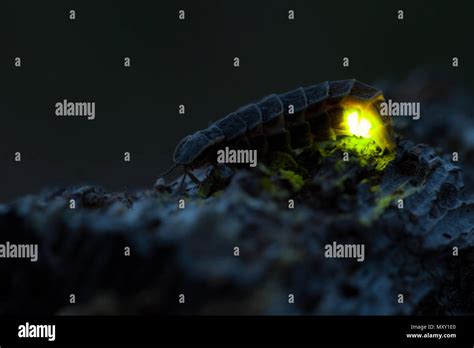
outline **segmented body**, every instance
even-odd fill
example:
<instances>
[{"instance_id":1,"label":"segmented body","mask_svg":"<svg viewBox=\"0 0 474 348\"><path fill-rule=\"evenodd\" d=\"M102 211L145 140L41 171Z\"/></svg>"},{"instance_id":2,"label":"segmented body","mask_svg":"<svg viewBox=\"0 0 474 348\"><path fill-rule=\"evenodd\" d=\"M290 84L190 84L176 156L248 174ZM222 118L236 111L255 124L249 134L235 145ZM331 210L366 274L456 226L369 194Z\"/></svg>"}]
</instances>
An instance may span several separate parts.
<instances>
[{"instance_id":1,"label":"segmented body","mask_svg":"<svg viewBox=\"0 0 474 348\"><path fill-rule=\"evenodd\" d=\"M344 110L348 108L361 108L365 110L369 110L379 118L377 129L373 129L373 139L382 151L387 150L392 151L395 146L392 125L390 117L380 117L379 106L384 99L382 92L375 88L355 80L347 80L327 82L307 87L301 87L283 94L276 94L270 95L257 102L243 107L212 124L207 128L186 137L177 145L174 155L175 166L182 165L188 168L198 167L204 161L215 162L216 152L219 148L225 147L257 149L260 157L271 151L288 151L309 146L316 142L351 135L343 119Z\"/></svg>"}]
</instances>

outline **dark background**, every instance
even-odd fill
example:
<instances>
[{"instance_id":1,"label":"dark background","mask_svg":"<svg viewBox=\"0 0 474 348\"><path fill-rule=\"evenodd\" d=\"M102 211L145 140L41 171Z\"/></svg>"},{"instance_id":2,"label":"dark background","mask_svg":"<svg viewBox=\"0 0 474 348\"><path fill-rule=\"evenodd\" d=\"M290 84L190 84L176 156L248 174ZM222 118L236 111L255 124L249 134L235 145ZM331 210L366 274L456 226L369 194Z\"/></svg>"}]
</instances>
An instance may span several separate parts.
<instances>
[{"instance_id":1,"label":"dark background","mask_svg":"<svg viewBox=\"0 0 474 348\"><path fill-rule=\"evenodd\" d=\"M132 189L151 186L159 174L170 165L175 144L185 135L207 126L209 122L221 117L242 105L267 95L325 81L354 77L367 83L396 82L420 65L430 64L462 76L472 86L473 77L472 28L473 15L468 1L289 1L278 0L194 1L3 1L0 6L0 201L10 200L22 194L33 193L45 186L70 185L88 183L101 185L110 190ZM63 100L96 102L96 119L56 117L54 104ZM460 67L454 70L450 64L453 56L460 57ZM15 163L12 158L15 151L22 152L22 163ZM124 56L131 56L132 68L123 68ZM177 17L179 9L186 9L186 21L180 21ZM132 161L126 164L122 158L125 151L131 151ZM405 10L405 21L397 21L397 9ZM343 56L350 57L351 68L342 68ZM296 11L296 19L290 22L287 18L289 8ZM232 66L235 55L241 58L241 67L237 69ZM22 69L13 67L16 56L22 57ZM180 103L186 104L186 116L177 114ZM76 21L69 21L69 9L76 10Z\"/></svg>"}]
</instances>

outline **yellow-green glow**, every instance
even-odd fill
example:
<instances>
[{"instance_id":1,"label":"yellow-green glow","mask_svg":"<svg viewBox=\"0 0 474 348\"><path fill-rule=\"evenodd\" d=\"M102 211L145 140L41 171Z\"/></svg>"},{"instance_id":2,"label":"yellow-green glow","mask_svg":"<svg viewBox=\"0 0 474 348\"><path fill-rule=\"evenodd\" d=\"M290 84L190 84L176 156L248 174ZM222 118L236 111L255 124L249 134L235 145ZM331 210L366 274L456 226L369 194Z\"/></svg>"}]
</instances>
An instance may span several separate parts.
<instances>
[{"instance_id":1,"label":"yellow-green glow","mask_svg":"<svg viewBox=\"0 0 474 348\"><path fill-rule=\"evenodd\" d=\"M362 118L359 122L359 129L358 127L359 134L361 137L368 138L370 135L371 123L366 119Z\"/></svg>"},{"instance_id":2,"label":"yellow-green glow","mask_svg":"<svg viewBox=\"0 0 474 348\"><path fill-rule=\"evenodd\" d=\"M360 115L360 112L356 110L349 110L346 117L347 123L349 130L353 135L365 138L370 138L370 130L372 127L371 122L367 119Z\"/></svg>"}]
</instances>

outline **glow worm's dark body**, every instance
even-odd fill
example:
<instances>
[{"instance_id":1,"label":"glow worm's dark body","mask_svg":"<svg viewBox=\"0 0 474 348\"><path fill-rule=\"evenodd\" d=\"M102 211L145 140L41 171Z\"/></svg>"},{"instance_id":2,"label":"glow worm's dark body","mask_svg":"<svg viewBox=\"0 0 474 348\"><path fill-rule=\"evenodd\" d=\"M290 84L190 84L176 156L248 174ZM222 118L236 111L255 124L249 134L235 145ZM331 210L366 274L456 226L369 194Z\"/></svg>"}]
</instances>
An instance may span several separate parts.
<instances>
[{"instance_id":1,"label":"glow worm's dark body","mask_svg":"<svg viewBox=\"0 0 474 348\"><path fill-rule=\"evenodd\" d=\"M187 168L197 167L205 162L216 163L217 150L224 147L257 149L260 157L271 151L292 150L309 146L316 142L335 138L339 135L350 135L343 125L343 112L346 107L360 105L364 108L370 108L380 119L380 126L376 133L374 140L382 150L394 150L392 123L389 117L380 117L379 110L380 102L384 101L383 95L381 91L353 79L339 81L327 82L307 87L302 87L280 95L275 94L268 96L257 102L243 107L212 124L207 128L186 137L177 145L174 155L175 166L181 165Z\"/></svg>"}]
</instances>

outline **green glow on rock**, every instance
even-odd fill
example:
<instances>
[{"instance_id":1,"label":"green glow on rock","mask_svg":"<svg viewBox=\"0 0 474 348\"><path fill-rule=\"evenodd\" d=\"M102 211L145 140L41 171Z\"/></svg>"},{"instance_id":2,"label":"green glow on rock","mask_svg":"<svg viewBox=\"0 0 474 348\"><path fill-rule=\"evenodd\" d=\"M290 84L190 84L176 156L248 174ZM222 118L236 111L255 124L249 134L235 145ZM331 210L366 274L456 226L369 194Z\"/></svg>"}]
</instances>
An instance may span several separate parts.
<instances>
[{"instance_id":1,"label":"green glow on rock","mask_svg":"<svg viewBox=\"0 0 474 348\"><path fill-rule=\"evenodd\" d=\"M342 151L350 153L356 156L360 162L361 165L372 165L375 169L380 171L386 168L389 163L395 158L395 152L387 152L381 153L380 149L376 143L370 138L364 138L353 136L349 136L340 139L336 144L336 148Z\"/></svg>"}]
</instances>

